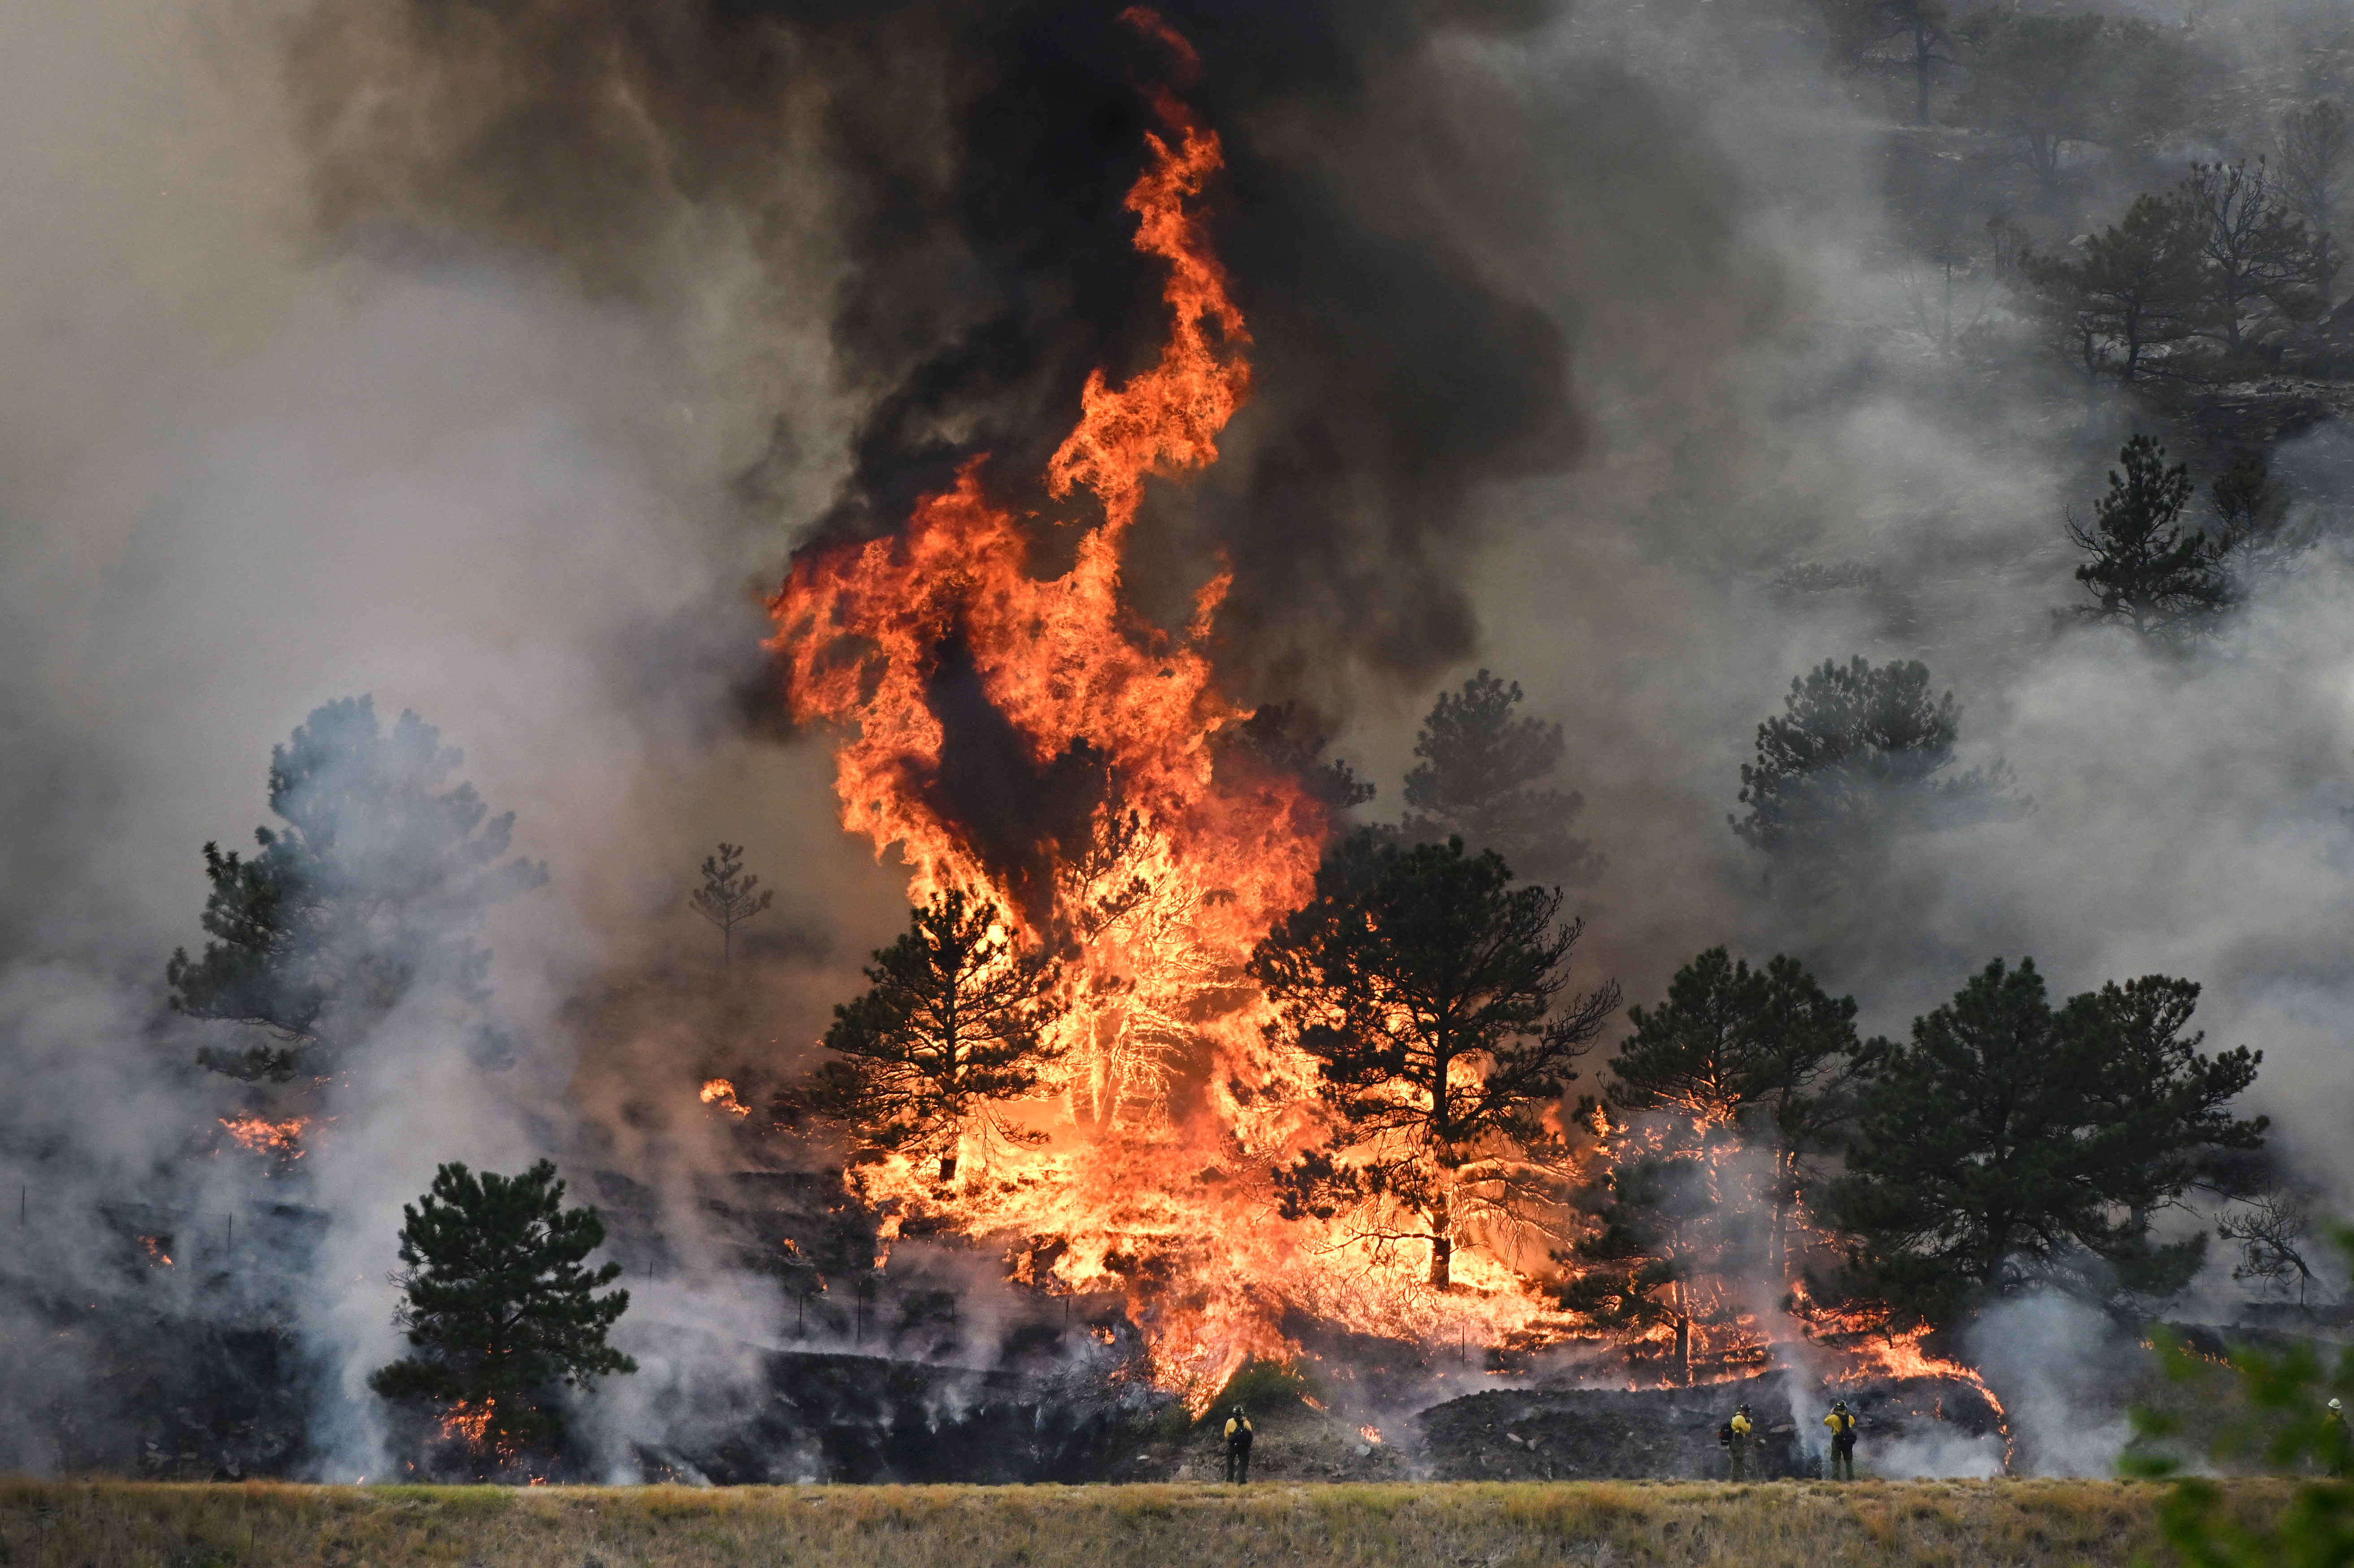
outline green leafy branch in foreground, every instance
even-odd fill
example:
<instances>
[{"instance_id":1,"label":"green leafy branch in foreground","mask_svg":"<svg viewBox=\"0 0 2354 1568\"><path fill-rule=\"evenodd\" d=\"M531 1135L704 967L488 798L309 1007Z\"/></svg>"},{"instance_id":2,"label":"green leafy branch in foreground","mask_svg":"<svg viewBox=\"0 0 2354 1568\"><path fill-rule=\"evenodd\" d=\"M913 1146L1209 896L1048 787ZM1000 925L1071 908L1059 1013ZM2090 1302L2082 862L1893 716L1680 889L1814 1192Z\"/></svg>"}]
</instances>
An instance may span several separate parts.
<instances>
[{"instance_id":1,"label":"green leafy branch in foreground","mask_svg":"<svg viewBox=\"0 0 2354 1568\"><path fill-rule=\"evenodd\" d=\"M2313 1346L2300 1343L2276 1354L2242 1347L2230 1359L2249 1412L2224 1428L2210 1449L2215 1459L2255 1462L2276 1473L2305 1476L2284 1509L2266 1521L2253 1524L2233 1514L2221 1487L2204 1478L2180 1475L2159 1510L2160 1531L2176 1558L2193 1568L2342 1568L2354 1563L2354 1482L2348 1478L2354 1455L2343 1408L2331 1404L2354 1396L2354 1344L2340 1348L2334 1368L2327 1368ZM2181 1461L2158 1452L2129 1450L2119 1465L2124 1473L2153 1478L2176 1474ZM2160 1340L2169 1376L2179 1381L2205 1374L2211 1368L2177 1341ZM2134 1420L2138 1438L2159 1441L2179 1428L2176 1417L2137 1409ZM2354 1259L2354 1228L2338 1228L2333 1235L2339 1249Z\"/></svg>"}]
</instances>

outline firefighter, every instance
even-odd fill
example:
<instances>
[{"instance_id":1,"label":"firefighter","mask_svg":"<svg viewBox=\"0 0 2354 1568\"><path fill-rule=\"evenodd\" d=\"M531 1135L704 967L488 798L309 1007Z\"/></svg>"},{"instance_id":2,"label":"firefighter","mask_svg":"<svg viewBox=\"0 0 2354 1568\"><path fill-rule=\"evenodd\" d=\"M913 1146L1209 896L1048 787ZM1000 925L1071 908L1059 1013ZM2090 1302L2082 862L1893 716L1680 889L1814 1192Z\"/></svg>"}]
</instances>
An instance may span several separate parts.
<instances>
[{"instance_id":1,"label":"firefighter","mask_svg":"<svg viewBox=\"0 0 2354 1568\"><path fill-rule=\"evenodd\" d=\"M1754 1429L1750 1405L1744 1403L1738 1406L1736 1413L1727 1425L1731 1436L1727 1446L1730 1460L1730 1478L1735 1482L1748 1479L1750 1451Z\"/></svg>"},{"instance_id":2,"label":"firefighter","mask_svg":"<svg viewBox=\"0 0 2354 1568\"><path fill-rule=\"evenodd\" d=\"M1837 1401L1824 1421L1831 1435L1831 1479L1854 1480L1853 1456L1855 1441L1855 1418L1844 1401Z\"/></svg>"},{"instance_id":3,"label":"firefighter","mask_svg":"<svg viewBox=\"0 0 2354 1568\"><path fill-rule=\"evenodd\" d=\"M1223 1428L1225 1448L1225 1478L1229 1483L1246 1484L1250 1453L1254 1436L1252 1425L1243 1407L1237 1404Z\"/></svg>"},{"instance_id":4,"label":"firefighter","mask_svg":"<svg viewBox=\"0 0 2354 1568\"><path fill-rule=\"evenodd\" d=\"M2342 1479L2348 1475L2349 1457L2354 1457L2354 1433L2349 1433L2342 1400L2334 1396L2327 1403L2324 1417L2323 1461L2332 1478Z\"/></svg>"}]
</instances>

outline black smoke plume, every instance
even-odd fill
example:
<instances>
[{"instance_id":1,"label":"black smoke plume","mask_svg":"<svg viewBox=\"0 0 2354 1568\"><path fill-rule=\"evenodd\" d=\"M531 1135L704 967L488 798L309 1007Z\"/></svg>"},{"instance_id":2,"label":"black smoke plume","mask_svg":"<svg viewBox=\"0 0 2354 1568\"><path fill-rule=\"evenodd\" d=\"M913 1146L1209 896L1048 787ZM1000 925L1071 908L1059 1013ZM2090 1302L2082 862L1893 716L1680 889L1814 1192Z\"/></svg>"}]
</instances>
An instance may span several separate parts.
<instances>
[{"instance_id":1,"label":"black smoke plume","mask_svg":"<svg viewBox=\"0 0 2354 1568\"><path fill-rule=\"evenodd\" d=\"M1217 241L1255 339L1256 400L1228 434L1229 458L1206 483L1150 508L1131 577L1145 611L1170 616L1221 556L1236 572L1224 622L1230 671L1253 697L1332 696L1348 664L1418 682L1473 647L1477 620L1458 577L1476 486L1571 464L1582 441L1564 324L1488 256L1521 219L1510 180L1460 177L1469 144L1445 134L1434 58L1455 40L1516 41L1554 17L1550 0L1320 0L1276 5L1174 0L1160 12L1198 55L1198 67L1151 26L1126 25L1118 0L1034 0L983 7L941 0L697 0L686 5L330 1L309 21L292 58L319 211L330 235L465 245L537 256L593 294L655 301L694 285L694 234L740 225L780 306L823 287L834 380L857 408L839 492L820 518L769 519L832 535L884 532L976 452L1008 502L1049 512L1033 477L1072 424L1090 369L1119 377L1150 362L1167 323L1159 264L1136 253L1122 196L1140 167L1154 90L1172 85L1224 140L1228 168L1215 187ZM774 407L768 453L744 473L747 497L773 493L766 470L806 457L800 409ZM1613 116L1655 117L1620 91Z\"/></svg>"}]
</instances>

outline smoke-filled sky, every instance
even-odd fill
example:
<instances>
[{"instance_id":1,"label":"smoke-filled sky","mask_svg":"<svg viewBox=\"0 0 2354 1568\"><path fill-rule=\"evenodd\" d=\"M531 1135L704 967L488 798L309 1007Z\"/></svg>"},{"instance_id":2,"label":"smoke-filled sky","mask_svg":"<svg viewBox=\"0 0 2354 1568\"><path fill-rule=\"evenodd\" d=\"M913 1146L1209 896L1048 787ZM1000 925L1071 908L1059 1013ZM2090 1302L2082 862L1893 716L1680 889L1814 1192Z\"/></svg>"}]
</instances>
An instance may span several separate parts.
<instances>
[{"instance_id":1,"label":"smoke-filled sky","mask_svg":"<svg viewBox=\"0 0 2354 1568\"><path fill-rule=\"evenodd\" d=\"M467 0L21 0L0 18L0 1175L90 1198L158 1193L172 1156L237 1087L187 1071L190 1034L161 1022L164 959L199 938L204 842L241 844L262 820L268 751L320 702L361 693L434 724L552 884L493 919L497 1005L525 1059L487 1089L424 1018L388 1028L315 1175L337 1222L333 1320L362 1363L390 1347L377 1252L436 1161L617 1148L693 1164L622 1112L704 1066L680 1041L587 1069L577 1000L708 936L681 906L696 859L721 836L748 843L799 957L777 1002L783 1049L806 1040L901 914L899 876L835 829L822 746L777 736L756 597L806 537L881 528L974 450L1012 487L1063 435L1089 368L1133 369L1160 334L1159 281L1119 208L1172 58L1100 3L467 4ZM1886 106L1827 67L1807 8L1687 0L1316 0L1280 5L1167 4L1202 60L1184 93L1227 145L1215 230L1254 335L1256 391L1209 478L1150 503L1130 577L1140 604L1172 618L1222 556L1237 573L1221 656L1240 695L1304 703L1394 810L1416 720L1438 688L1490 666L1562 724L1605 876L1573 896L1590 922L1582 961L1646 1001L1701 947L1798 953L1893 1033L1993 957L2032 954L2061 994L2155 969L2201 980L2210 1041L2266 1053L2253 1100L2344 1205L2354 1202L2354 562L2332 541L2260 586L2224 639L2185 657L2073 625L2063 508L2085 509L2134 415L2020 369L1940 350L1941 284L1894 231ZM1851 655L1922 658L1961 702L1966 761L2009 760L2031 811L1911 840L1836 901L1798 901L1725 826L1752 733L1801 669ZM2285 95L2354 87L2308 77L2331 7L2279 0L2198 35L2230 69ZM2345 508L2354 435L2327 425L2276 454L2304 505ZM2164 149L2168 165L2256 149L2222 123ZM1958 324L2004 316L1981 269L1954 285ZM2094 169L2083 207L2105 222L2138 186ZM1846 587L1790 587L1802 564L1858 564Z\"/></svg>"}]
</instances>

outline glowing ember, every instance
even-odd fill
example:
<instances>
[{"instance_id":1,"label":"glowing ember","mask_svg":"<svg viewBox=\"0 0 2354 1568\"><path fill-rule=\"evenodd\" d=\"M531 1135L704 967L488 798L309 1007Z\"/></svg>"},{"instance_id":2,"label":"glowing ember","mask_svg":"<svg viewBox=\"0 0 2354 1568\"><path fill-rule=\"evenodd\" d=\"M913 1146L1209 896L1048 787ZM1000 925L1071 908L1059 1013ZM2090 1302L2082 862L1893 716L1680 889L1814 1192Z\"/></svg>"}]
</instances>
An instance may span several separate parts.
<instances>
[{"instance_id":1,"label":"glowing ember","mask_svg":"<svg viewBox=\"0 0 2354 1568\"><path fill-rule=\"evenodd\" d=\"M494 1415L495 1400L485 1400L477 1404L459 1401L444 1416L441 1428L446 1437L477 1446L483 1444Z\"/></svg>"},{"instance_id":2,"label":"glowing ember","mask_svg":"<svg viewBox=\"0 0 2354 1568\"><path fill-rule=\"evenodd\" d=\"M738 1100L735 1086L731 1081L722 1078L714 1078L704 1083L700 1092L701 1103L716 1107L728 1114L740 1118L749 1117L750 1109Z\"/></svg>"},{"instance_id":3,"label":"glowing ember","mask_svg":"<svg viewBox=\"0 0 2354 1568\"><path fill-rule=\"evenodd\" d=\"M1384 1442L1383 1436L1377 1426L1366 1425L1359 1428L1360 1435L1368 1444L1378 1445Z\"/></svg>"},{"instance_id":4,"label":"glowing ember","mask_svg":"<svg viewBox=\"0 0 2354 1568\"><path fill-rule=\"evenodd\" d=\"M300 1160L304 1152L298 1141L310 1120L300 1116L275 1122L250 1112L232 1118L219 1118L220 1123L239 1144L253 1153L271 1155L285 1160Z\"/></svg>"},{"instance_id":5,"label":"glowing ember","mask_svg":"<svg viewBox=\"0 0 2354 1568\"><path fill-rule=\"evenodd\" d=\"M172 1266L174 1261L166 1250L170 1244L170 1237L148 1235L137 1238L152 1262L165 1266Z\"/></svg>"}]
</instances>

